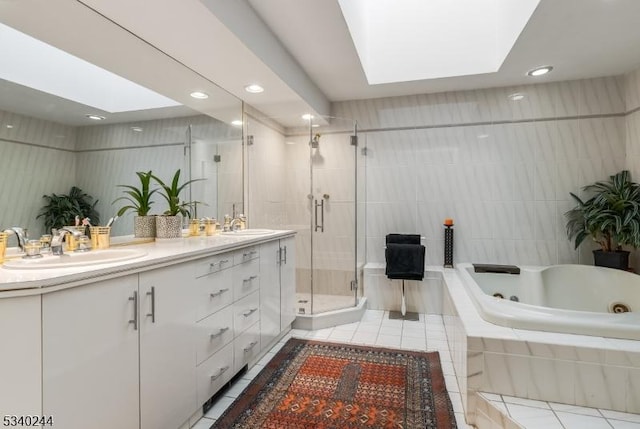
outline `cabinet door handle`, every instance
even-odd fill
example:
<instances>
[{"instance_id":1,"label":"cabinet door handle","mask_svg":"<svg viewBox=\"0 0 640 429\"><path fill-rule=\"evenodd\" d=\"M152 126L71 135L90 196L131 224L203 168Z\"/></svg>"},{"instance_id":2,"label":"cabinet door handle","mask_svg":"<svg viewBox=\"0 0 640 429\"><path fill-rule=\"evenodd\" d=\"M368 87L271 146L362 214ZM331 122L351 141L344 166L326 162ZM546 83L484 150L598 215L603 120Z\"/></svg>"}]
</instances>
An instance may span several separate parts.
<instances>
[{"instance_id":1,"label":"cabinet door handle","mask_svg":"<svg viewBox=\"0 0 640 429\"><path fill-rule=\"evenodd\" d=\"M251 282L259 277L257 275L253 275L253 276L248 277L250 278L243 279L243 283L246 283Z\"/></svg>"},{"instance_id":2,"label":"cabinet door handle","mask_svg":"<svg viewBox=\"0 0 640 429\"><path fill-rule=\"evenodd\" d=\"M248 346L243 349L245 353L246 353L250 352L253 348L254 347L256 346L258 342L256 341L252 341Z\"/></svg>"},{"instance_id":3,"label":"cabinet door handle","mask_svg":"<svg viewBox=\"0 0 640 429\"><path fill-rule=\"evenodd\" d=\"M227 327L224 327L226 328L220 328L218 332L210 335L210 339L212 340L220 336L231 328Z\"/></svg>"},{"instance_id":4,"label":"cabinet door handle","mask_svg":"<svg viewBox=\"0 0 640 429\"><path fill-rule=\"evenodd\" d=\"M227 263L230 261L227 259L223 260L222 259L219 263L220 269L222 266L222 265Z\"/></svg>"},{"instance_id":5,"label":"cabinet door handle","mask_svg":"<svg viewBox=\"0 0 640 429\"><path fill-rule=\"evenodd\" d=\"M259 309L255 308L253 308L248 311L243 313L244 318L245 317L248 317Z\"/></svg>"},{"instance_id":6,"label":"cabinet door handle","mask_svg":"<svg viewBox=\"0 0 640 429\"><path fill-rule=\"evenodd\" d=\"M229 368L229 366L224 366L226 367L219 368L219 372L216 374L211 376L211 381L214 381L224 374Z\"/></svg>"},{"instance_id":7,"label":"cabinet door handle","mask_svg":"<svg viewBox=\"0 0 640 429\"><path fill-rule=\"evenodd\" d=\"M133 311L133 319L128 321L130 322L129 323L134 325L134 330L138 330L138 293L137 291L133 291L133 296L129 297L128 299L129 301L133 301L134 310Z\"/></svg>"},{"instance_id":8,"label":"cabinet door handle","mask_svg":"<svg viewBox=\"0 0 640 429\"><path fill-rule=\"evenodd\" d=\"M228 288L223 288L225 289L220 289L218 292L210 293L210 297L213 298L214 298L221 295L229 290Z\"/></svg>"},{"instance_id":9,"label":"cabinet door handle","mask_svg":"<svg viewBox=\"0 0 640 429\"><path fill-rule=\"evenodd\" d=\"M284 263L286 266L287 262L287 246L284 246Z\"/></svg>"},{"instance_id":10,"label":"cabinet door handle","mask_svg":"<svg viewBox=\"0 0 640 429\"><path fill-rule=\"evenodd\" d=\"M281 265L282 263L282 252L283 250L280 246L276 252L276 257L277 265Z\"/></svg>"},{"instance_id":11,"label":"cabinet door handle","mask_svg":"<svg viewBox=\"0 0 640 429\"><path fill-rule=\"evenodd\" d=\"M155 323L155 288L156 287L152 286L151 291L146 293L147 296L151 296L151 312L146 315L147 317L151 317L152 323Z\"/></svg>"}]
</instances>

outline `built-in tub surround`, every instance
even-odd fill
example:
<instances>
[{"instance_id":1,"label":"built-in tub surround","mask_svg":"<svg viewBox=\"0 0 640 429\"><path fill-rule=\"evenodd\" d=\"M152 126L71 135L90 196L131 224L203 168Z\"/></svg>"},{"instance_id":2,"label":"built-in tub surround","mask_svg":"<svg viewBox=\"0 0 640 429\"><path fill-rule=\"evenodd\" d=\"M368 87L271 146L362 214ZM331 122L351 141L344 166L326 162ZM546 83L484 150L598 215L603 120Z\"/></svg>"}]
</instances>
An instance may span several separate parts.
<instances>
[{"instance_id":1,"label":"built-in tub surround","mask_svg":"<svg viewBox=\"0 0 640 429\"><path fill-rule=\"evenodd\" d=\"M490 323L481 318L457 269L443 269L443 318L467 420L470 424L475 421L476 392L488 392L531 399L634 413L640 413L640 341L509 328Z\"/></svg>"},{"instance_id":2,"label":"built-in tub surround","mask_svg":"<svg viewBox=\"0 0 640 429\"><path fill-rule=\"evenodd\" d=\"M636 340L640 338L640 295L640 276L624 271L584 265L563 265L547 267L522 267L520 275L488 273L476 273L470 264L460 264L457 269L460 277L480 316L487 321L498 325L515 328ZM613 313L615 307L621 310L624 305L633 312Z\"/></svg>"}]
</instances>

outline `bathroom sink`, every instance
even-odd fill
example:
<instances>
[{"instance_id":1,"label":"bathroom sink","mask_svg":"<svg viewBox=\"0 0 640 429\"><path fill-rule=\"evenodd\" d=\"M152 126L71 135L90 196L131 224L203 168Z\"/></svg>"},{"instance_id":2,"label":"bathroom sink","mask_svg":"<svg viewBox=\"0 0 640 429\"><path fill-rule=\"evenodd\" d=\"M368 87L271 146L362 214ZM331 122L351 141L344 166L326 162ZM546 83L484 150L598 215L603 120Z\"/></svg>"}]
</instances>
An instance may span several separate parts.
<instances>
[{"instance_id":1,"label":"bathroom sink","mask_svg":"<svg viewBox=\"0 0 640 429\"><path fill-rule=\"evenodd\" d=\"M267 229L247 229L243 230L240 230L224 232L221 232L222 235L235 236L244 236L265 235L272 234L276 232L275 230Z\"/></svg>"},{"instance_id":2,"label":"bathroom sink","mask_svg":"<svg viewBox=\"0 0 640 429\"><path fill-rule=\"evenodd\" d=\"M13 269L51 269L73 267L119 262L142 257L146 255L146 252L134 249L106 249L80 253L78 252L68 252L61 256L46 255L41 258L31 259L21 258L6 260L3 265L4 268Z\"/></svg>"}]
</instances>

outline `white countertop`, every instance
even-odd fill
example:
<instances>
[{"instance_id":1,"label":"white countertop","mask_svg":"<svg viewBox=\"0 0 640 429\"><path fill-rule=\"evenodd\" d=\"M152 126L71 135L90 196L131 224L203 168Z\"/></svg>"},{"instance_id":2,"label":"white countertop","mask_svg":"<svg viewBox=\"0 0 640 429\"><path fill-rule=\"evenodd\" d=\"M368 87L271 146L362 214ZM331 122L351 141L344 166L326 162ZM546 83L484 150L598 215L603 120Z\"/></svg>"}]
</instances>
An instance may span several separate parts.
<instances>
[{"instance_id":1,"label":"white countertop","mask_svg":"<svg viewBox=\"0 0 640 429\"><path fill-rule=\"evenodd\" d=\"M237 236L225 235L190 237L178 239L166 239L144 244L129 244L121 248L134 248L143 251L146 255L138 258L117 262L105 263L76 267L37 269L19 269L0 267L0 298L12 296L20 296L38 294L75 286L98 280L122 276L196 259L252 245L270 241L295 234L292 230L275 230L269 234ZM113 238L111 243L122 242L123 238ZM90 252L100 252L100 250L93 250Z\"/></svg>"}]
</instances>

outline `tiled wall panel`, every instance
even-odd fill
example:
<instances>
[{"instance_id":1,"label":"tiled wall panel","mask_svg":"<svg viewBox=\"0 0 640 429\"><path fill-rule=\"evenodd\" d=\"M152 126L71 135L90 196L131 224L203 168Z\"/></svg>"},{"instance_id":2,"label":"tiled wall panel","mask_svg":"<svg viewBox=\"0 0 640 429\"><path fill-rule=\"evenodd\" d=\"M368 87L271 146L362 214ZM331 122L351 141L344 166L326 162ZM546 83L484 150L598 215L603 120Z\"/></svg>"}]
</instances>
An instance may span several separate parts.
<instances>
[{"instance_id":1,"label":"tiled wall panel","mask_svg":"<svg viewBox=\"0 0 640 429\"><path fill-rule=\"evenodd\" d=\"M592 263L590 242L576 252L566 238L564 213L574 206L569 192L579 193L582 186L605 178L628 166L629 135L640 127L625 115L625 101L629 88L634 88L629 77L611 77L567 82L333 103L334 116L356 118L366 155L362 155L366 171L366 236L367 262L384 262L384 236L391 232L418 233L426 237L427 264L440 265L443 261L443 219L451 216L455 222L455 261L532 264ZM508 95L521 92L526 97L520 101L511 101Z\"/></svg>"}]
</instances>

